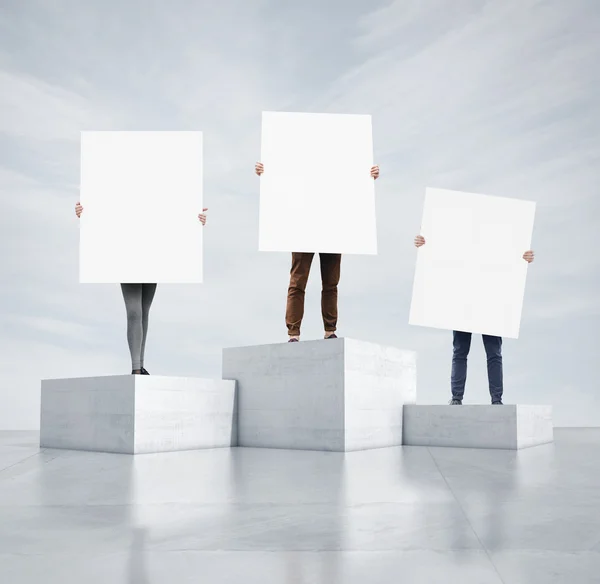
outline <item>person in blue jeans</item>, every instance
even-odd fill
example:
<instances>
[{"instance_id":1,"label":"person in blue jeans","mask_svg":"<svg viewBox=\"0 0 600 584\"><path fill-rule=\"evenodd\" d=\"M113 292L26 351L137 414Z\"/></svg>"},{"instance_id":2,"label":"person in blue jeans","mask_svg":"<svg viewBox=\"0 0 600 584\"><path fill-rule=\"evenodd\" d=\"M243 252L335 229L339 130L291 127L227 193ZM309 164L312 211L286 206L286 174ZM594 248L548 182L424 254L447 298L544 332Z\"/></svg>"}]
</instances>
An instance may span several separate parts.
<instances>
[{"instance_id":1,"label":"person in blue jeans","mask_svg":"<svg viewBox=\"0 0 600 584\"><path fill-rule=\"evenodd\" d=\"M472 332L453 331L453 354L451 376L451 388L452 396L449 405L462 405L467 375L467 358L470 351ZM482 334L487 360L488 382L492 405L502 405L503 388L502 337ZM534 253L531 249L523 253L523 259L530 264L534 259ZM425 238L418 234L413 241L417 248L425 244Z\"/></svg>"}]
</instances>

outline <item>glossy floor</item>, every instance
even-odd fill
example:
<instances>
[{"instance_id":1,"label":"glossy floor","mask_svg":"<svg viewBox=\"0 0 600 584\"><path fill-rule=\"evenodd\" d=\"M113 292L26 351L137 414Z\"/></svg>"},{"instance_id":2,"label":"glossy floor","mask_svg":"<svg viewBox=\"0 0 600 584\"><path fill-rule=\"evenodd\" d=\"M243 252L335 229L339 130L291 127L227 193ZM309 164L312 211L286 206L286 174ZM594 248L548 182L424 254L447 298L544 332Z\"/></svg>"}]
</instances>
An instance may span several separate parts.
<instances>
[{"instance_id":1,"label":"glossy floor","mask_svg":"<svg viewBox=\"0 0 600 584\"><path fill-rule=\"evenodd\" d=\"M324 584L434 583L489 584L590 584L600 582L600 429L556 430L554 444L516 452L408 447L349 453L331 453L246 449L218 450L132 456L37 449L37 435L29 433L0 433L0 582L14 584L153 584L157 583Z\"/></svg>"}]
</instances>

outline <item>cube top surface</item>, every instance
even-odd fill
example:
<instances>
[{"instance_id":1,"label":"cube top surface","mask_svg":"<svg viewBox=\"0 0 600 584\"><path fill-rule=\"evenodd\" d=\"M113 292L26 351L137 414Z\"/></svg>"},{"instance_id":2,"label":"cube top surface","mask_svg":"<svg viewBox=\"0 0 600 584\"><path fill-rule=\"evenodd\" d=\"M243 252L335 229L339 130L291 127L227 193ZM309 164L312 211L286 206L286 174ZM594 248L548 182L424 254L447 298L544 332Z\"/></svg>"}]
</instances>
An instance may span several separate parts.
<instances>
[{"instance_id":1,"label":"cube top surface","mask_svg":"<svg viewBox=\"0 0 600 584\"><path fill-rule=\"evenodd\" d=\"M514 411L514 409L543 408L552 408L552 405L520 404L515 404L505 403L500 406L489 404L463 404L459 406L451 406L448 404L411 404L406 407L415 408L430 408L432 411L438 409L441 411L452 409L450 410L458 412L474 409L488 409L494 411Z\"/></svg>"},{"instance_id":2,"label":"cube top surface","mask_svg":"<svg viewBox=\"0 0 600 584\"><path fill-rule=\"evenodd\" d=\"M257 345L247 345L228 347L223 349L223 353L241 350L265 350L279 348L286 350L313 349L318 347L338 351L342 348L353 347L369 347L399 351L417 356L417 352L413 350L403 349L370 341L365 341L347 337L340 337L333 339L316 339L302 340L296 343L291 343L286 341L282 341L274 343L268 343Z\"/></svg>"}]
</instances>

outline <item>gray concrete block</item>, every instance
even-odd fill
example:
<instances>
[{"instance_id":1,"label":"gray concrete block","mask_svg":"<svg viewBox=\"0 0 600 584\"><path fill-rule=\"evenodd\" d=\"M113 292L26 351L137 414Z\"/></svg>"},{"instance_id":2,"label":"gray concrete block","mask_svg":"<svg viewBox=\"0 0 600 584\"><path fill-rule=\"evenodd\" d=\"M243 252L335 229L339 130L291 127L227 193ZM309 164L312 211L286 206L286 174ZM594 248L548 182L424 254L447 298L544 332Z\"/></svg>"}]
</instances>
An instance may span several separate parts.
<instances>
[{"instance_id":1,"label":"gray concrete block","mask_svg":"<svg viewBox=\"0 0 600 584\"><path fill-rule=\"evenodd\" d=\"M509 449L514 450L553 442L552 406L532 405L433 405L413 405L404 407L403 444L408 445L500 449Z\"/></svg>"},{"instance_id":2,"label":"gray concrete block","mask_svg":"<svg viewBox=\"0 0 600 584\"><path fill-rule=\"evenodd\" d=\"M235 446L237 440L235 381L157 376L122 375L98 377L42 380L41 397L40 447L134 454Z\"/></svg>"},{"instance_id":3,"label":"gray concrete block","mask_svg":"<svg viewBox=\"0 0 600 584\"><path fill-rule=\"evenodd\" d=\"M223 350L223 378L237 380L239 394L238 433L240 446L253 447L337 451L359 450L400 445L402 440L403 404L416 402L416 353L352 339L335 339L232 348Z\"/></svg>"}]
</instances>

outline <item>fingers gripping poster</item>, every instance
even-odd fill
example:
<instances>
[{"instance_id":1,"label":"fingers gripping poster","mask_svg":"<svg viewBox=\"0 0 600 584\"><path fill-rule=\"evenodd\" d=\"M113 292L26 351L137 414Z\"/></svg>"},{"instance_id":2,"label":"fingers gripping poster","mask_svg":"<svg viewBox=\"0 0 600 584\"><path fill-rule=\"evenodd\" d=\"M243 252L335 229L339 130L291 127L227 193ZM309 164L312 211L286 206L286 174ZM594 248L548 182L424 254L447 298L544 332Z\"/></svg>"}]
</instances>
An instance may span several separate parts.
<instances>
[{"instance_id":1,"label":"fingers gripping poster","mask_svg":"<svg viewBox=\"0 0 600 584\"><path fill-rule=\"evenodd\" d=\"M348 254L377 254L374 179L369 175L373 164L373 147L371 115L273 112L263 112L262 127L261 162L265 165L260 181L259 251L339 253Z\"/></svg>"},{"instance_id":2,"label":"fingers gripping poster","mask_svg":"<svg viewBox=\"0 0 600 584\"><path fill-rule=\"evenodd\" d=\"M203 229L198 217L202 210L202 132L162 132L89 131L81 133L81 171L80 200L83 210L80 220L80 283L201 283L203 278L202 239Z\"/></svg>"},{"instance_id":3,"label":"fingers gripping poster","mask_svg":"<svg viewBox=\"0 0 600 584\"><path fill-rule=\"evenodd\" d=\"M444 329L484 334L518 339L528 266L522 255L530 249L535 215L535 202L440 189L427 188L426 192L421 231L427 243L418 249L409 320L409 324Z\"/></svg>"}]
</instances>

